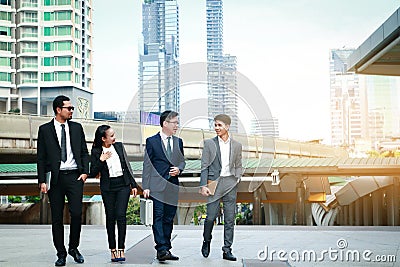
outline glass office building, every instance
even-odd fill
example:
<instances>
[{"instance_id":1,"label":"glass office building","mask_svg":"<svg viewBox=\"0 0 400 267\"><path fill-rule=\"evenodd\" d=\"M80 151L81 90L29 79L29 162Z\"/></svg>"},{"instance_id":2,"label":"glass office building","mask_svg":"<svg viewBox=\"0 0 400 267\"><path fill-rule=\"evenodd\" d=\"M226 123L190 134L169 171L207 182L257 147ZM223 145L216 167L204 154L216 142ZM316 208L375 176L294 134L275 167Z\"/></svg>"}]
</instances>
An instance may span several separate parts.
<instances>
[{"instance_id":1,"label":"glass office building","mask_svg":"<svg viewBox=\"0 0 400 267\"><path fill-rule=\"evenodd\" d=\"M147 0L142 3L143 29L143 42L140 46L139 57L139 100L138 102L140 111L151 112L159 114L165 110L173 110L179 112L180 100L179 69L179 8L176 0Z\"/></svg>"},{"instance_id":2,"label":"glass office building","mask_svg":"<svg viewBox=\"0 0 400 267\"><path fill-rule=\"evenodd\" d=\"M236 79L237 57L230 55L224 55L223 48L223 0L206 0L207 40L207 76L208 98L208 115L210 126L210 128L213 128L213 119L216 115L224 113L232 117L231 131L237 132L238 128L238 119L237 112L238 108L237 97L237 83Z\"/></svg>"}]
</instances>

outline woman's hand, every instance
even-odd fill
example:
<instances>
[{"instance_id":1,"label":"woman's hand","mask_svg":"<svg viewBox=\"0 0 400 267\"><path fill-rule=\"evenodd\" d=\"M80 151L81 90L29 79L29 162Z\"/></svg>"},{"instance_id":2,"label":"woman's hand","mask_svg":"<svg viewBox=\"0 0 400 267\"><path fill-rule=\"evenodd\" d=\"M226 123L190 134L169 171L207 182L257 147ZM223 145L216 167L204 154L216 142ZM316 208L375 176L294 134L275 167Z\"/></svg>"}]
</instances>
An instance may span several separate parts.
<instances>
[{"instance_id":1,"label":"woman's hand","mask_svg":"<svg viewBox=\"0 0 400 267\"><path fill-rule=\"evenodd\" d=\"M131 195L134 197L138 196L137 195L137 188L131 188Z\"/></svg>"},{"instance_id":2,"label":"woman's hand","mask_svg":"<svg viewBox=\"0 0 400 267\"><path fill-rule=\"evenodd\" d=\"M109 151L108 150L105 154L104 152L105 151L103 151L100 157L100 161L104 162L105 161L111 157L112 155L113 154Z\"/></svg>"}]
</instances>

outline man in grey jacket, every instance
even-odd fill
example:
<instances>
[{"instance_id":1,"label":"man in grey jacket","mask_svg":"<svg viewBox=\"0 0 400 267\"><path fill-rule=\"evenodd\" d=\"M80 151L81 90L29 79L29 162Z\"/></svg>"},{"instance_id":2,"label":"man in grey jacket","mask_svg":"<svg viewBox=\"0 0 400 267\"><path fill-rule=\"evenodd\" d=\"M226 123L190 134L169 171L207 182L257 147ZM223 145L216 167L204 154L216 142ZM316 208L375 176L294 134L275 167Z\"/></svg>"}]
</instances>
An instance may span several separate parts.
<instances>
[{"instance_id":1,"label":"man in grey jacket","mask_svg":"<svg viewBox=\"0 0 400 267\"><path fill-rule=\"evenodd\" d=\"M201 252L204 257L208 257L210 252L210 244L212 237L212 229L220 208L220 201L223 201L224 225L224 234L223 259L233 261L237 261L236 257L232 253L231 248L233 241L235 217L236 208L237 186L240 180L242 173L242 145L238 142L232 139L229 134L229 129L231 122L231 118L227 115L221 114L214 117L214 126L217 136L211 139L205 140L203 150L201 162L201 168L200 193L204 196L208 196L207 207L207 216L204 223L203 242Z\"/></svg>"}]
</instances>

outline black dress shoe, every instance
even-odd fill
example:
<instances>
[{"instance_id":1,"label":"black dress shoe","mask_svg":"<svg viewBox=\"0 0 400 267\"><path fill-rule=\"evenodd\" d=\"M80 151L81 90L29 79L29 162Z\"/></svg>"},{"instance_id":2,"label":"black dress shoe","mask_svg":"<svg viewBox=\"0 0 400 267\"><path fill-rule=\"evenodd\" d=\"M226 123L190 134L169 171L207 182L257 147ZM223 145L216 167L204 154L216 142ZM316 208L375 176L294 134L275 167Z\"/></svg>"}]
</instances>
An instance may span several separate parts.
<instances>
[{"instance_id":1,"label":"black dress shoe","mask_svg":"<svg viewBox=\"0 0 400 267\"><path fill-rule=\"evenodd\" d=\"M157 254L157 258L159 261L163 261L167 260L168 257L170 253L168 252L170 251L164 250L160 251L158 251Z\"/></svg>"},{"instance_id":2,"label":"black dress shoe","mask_svg":"<svg viewBox=\"0 0 400 267\"><path fill-rule=\"evenodd\" d=\"M223 255L223 259L231 261L237 261L237 258L231 253L233 252L224 252Z\"/></svg>"},{"instance_id":3,"label":"black dress shoe","mask_svg":"<svg viewBox=\"0 0 400 267\"><path fill-rule=\"evenodd\" d=\"M70 249L68 250L68 254L70 255L74 258L75 262L79 263L83 263L84 262L84 258L78 250L78 249L74 248L76 249Z\"/></svg>"},{"instance_id":4,"label":"black dress shoe","mask_svg":"<svg viewBox=\"0 0 400 267\"><path fill-rule=\"evenodd\" d=\"M169 251L169 255L167 259L167 260L171 260L175 261L179 260L179 257L175 255L173 255L169 250L168 253Z\"/></svg>"},{"instance_id":5,"label":"black dress shoe","mask_svg":"<svg viewBox=\"0 0 400 267\"><path fill-rule=\"evenodd\" d=\"M65 266L66 264L66 258L64 257L59 257L55 263L55 266Z\"/></svg>"},{"instance_id":6,"label":"black dress shoe","mask_svg":"<svg viewBox=\"0 0 400 267\"><path fill-rule=\"evenodd\" d=\"M209 256L210 250L210 242L208 241L203 241L202 247L201 250L203 257L207 258Z\"/></svg>"}]
</instances>

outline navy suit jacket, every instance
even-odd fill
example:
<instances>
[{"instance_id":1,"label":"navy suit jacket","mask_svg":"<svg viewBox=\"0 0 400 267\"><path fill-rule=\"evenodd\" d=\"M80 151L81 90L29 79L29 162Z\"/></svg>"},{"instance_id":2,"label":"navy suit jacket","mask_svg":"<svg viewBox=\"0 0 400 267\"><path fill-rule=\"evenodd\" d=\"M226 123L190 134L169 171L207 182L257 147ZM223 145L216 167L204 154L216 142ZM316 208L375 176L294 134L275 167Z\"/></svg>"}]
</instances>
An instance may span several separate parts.
<instances>
[{"instance_id":1,"label":"navy suit jacket","mask_svg":"<svg viewBox=\"0 0 400 267\"><path fill-rule=\"evenodd\" d=\"M61 148L57 136L54 124L54 119L40 126L38 131L37 156L37 161L38 183L46 183L46 172L51 171L51 184L57 184L61 160ZM87 146L83 129L80 123L68 121L71 148L80 174L89 174L89 158Z\"/></svg>"},{"instance_id":2,"label":"navy suit jacket","mask_svg":"<svg viewBox=\"0 0 400 267\"><path fill-rule=\"evenodd\" d=\"M100 187L102 191L106 191L110 190L110 185L109 170L106 161L101 162L100 158L102 151L102 147L93 147L91 151L91 160L90 173L89 177L96 177L99 172L101 173L100 180ZM131 188L137 188L137 185L132 174L133 173L131 169L130 164L127 160L126 152L122 143L121 142L117 142L113 145L119 157L123 173L123 176L125 181L125 185L130 185Z\"/></svg>"},{"instance_id":3,"label":"navy suit jacket","mask_svg":"<svg viewBox=\"0 0 400 267\"><path fill-rule=\"evenodd\" d=\"M173 145L171 158L170 162L166 155L166 149L161 139L160 133L159 133L146 139L146 146L144 160L143 164L142 183L143 190L150 189L150 192L160 192L164 190L169 180L171 182L178 185L178 177L169 177L170 168L174 166L179 168L181 174L184 169L185 163L183 145L182 139L175 136L173 136Z\"/></svg>"}]
</instances>

